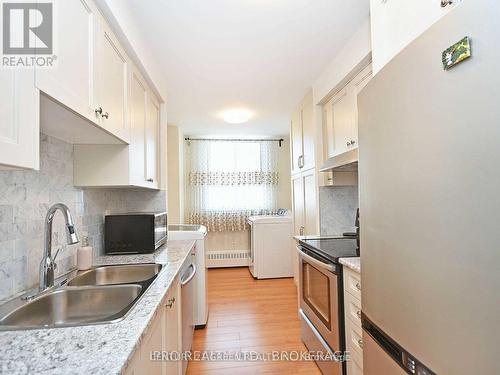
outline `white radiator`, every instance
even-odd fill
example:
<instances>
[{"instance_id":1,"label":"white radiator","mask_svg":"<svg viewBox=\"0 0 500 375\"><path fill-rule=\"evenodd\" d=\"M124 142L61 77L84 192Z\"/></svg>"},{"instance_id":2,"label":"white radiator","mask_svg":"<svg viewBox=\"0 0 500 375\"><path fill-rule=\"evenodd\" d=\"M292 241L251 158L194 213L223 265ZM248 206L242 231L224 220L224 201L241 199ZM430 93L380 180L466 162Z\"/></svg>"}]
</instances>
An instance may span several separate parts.
<instances>
[{"instance_id":1,"label":"white radiator","mask_svg":"<svg viewBox=\"0 0 500 375\"><path fill-rule=\"evenodd\" d=\"M248 266L250 254L250 250L222 250L218 251L207 251L207 268L229 267L233 267Z\"/></svg>"}]
</instances>

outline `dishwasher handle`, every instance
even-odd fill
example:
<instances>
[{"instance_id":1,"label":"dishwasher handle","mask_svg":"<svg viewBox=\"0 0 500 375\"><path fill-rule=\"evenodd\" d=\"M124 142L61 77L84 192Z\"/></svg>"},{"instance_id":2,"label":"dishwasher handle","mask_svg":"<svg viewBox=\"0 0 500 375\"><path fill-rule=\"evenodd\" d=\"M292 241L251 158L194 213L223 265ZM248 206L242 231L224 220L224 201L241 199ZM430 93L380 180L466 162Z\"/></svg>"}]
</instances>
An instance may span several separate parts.
<instances>
[{"instance_id":1,"label":"dishwasher handle","mask_svg":"<svg viewBox=\"0 0 500 375\"><path fill-rule=\"evenodd\" d=\"M195 264L191 264L188 268L192 268L192 272L191 273L186 279L182 280L181 281L181 287L187 285L194 277L196 273L197 269Z\"/></svg>"}]
</instances>

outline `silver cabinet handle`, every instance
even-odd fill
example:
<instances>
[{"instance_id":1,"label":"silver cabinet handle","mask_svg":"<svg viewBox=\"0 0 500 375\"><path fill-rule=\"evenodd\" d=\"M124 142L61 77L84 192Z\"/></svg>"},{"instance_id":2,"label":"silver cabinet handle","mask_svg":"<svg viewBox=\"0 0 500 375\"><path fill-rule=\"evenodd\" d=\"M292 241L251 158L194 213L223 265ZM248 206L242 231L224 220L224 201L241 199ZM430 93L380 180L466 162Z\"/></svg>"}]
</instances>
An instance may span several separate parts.
<instances>
[{"instance_id":1,"label":"silver cabinet handle","mask_svg":"<svg viewBox=\"0 0 500 375\"><path fill-rule=\"evenodd\" d=\"M175 297L168 299L167 303L165 305L166 307L171 308L172 308L174 303L175 303Z\"/></svg>"},{"instance_id":2,"label":"silver cabinet handle","mask_svg":"<svg viewBox=\"0 0 500 375\"><path fill-rule=\"evenodd\" d=\"M301 154L298 158L298 166L299 168L303 168L304 166L304 156L302 155Z\"/></svg>"},{"instance_id":3,"label":"silver cabinet handle","mask_svg":"<svg viewBox=\"0 0 500 375\"><path fill-rule=\"evenodd\" d=\"M102 107L97 107L99 108L95 109L95 112L96 116L102 115L103 110Z\"/></svg>"},{"instance_id":4,"label":"silver cabinet handle","mask_svg":"<svg viewBox=\"0 0 500 375\"><path fill-rule=\"evenodd\" d=\"M145 181L153 183L154 181L154 179L152 178L150 178Z\"/></svg>"},{"instance_id":5,"label":"silver cabinet handle","mask_svg":"<svg viewBox=\"0 0 500 375\"><path fill-rule=\"evenodd\" d=\"M358 310L356 313L357 316L360 320L361 318L361 310Z\"/></svg>"},{"instance_id":6,"label":"silver cabinet handle","mask_svg":"<svg viewBox=\"0 0 500 375\"><path fill-rule=\"evenodd\" d=\"M360 348L363 349L363 341L362 339L358 339L357 342Z\"/></svg>"},{"instance_id":7,"label":"silver cabinet handle","mask_svg":"<svg viewBox=\"0 0 500 375\"><path fill-rule=\"evenodd\" d=\"M359 282L358 281L355 285L358 291L361 291L361 286Z\"/></svg>"},{"instance_id":8,"label":"silver cabinet handle","mask_svg":"<svg viewBox=\"0 0 500 375\"><path fill-rule=\"evenodd\" d=\"M109 119L109 113L108 112L104 112L106 113L102 114L103 119L104 118Z\"/></svg>"},{"instance_id":9,"label":"silver cabinet handle","mask_svg":"<svg viewBox=\"0 0 500 375\"><path fill-rule=\"evenodd\" d=\"M449 5L453 4L453 0L441 0L441 7L443 7L443 8Z\"/></svg>"},{"instance_id":10,"label":"silver cabinet handle","mask_svg":"<svg viewBox=\"0 0 500 375\"><path fill-rule=\"evenodd\" d=\"M304 231L305 227L303 226L301 226L299 230L299 235L302 235L300 236L304 235Z\"/></svg>"}]
</instances>

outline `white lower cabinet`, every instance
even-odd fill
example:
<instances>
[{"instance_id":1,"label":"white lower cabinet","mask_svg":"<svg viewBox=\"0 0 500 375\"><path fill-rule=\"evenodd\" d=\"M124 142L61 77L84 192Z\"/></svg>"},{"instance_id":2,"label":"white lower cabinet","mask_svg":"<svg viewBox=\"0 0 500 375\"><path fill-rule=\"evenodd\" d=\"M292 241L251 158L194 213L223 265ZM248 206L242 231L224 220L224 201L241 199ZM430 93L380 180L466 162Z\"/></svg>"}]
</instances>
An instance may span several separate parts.
<instances>
[{"instance_id":1,"label":"white lower cabinet","mask_svg":"<svg viewBox=\"0 0 500 375\"><path fill-rule=\"evenodd\" d=\"M170 353L180 353L182 348L181 329L182 320L181 315L181 302L180 283L176 281L163 303L164 307L163 322L163 351ZM182 361L163 361L164 367L163 371L164 375L177 375L181 374L182 368Z\"/></svg>"},{"instance_id":2,"label":"white lower cabinet","mask_svg":"<svg viewBox=\"0 0 500 375\"><path fill-rule=\"evenodd\" d=\"M159 360L151 361L151 353L158 352L162 354L172 353L180 353L181 344L180 329L181 324L180 305L180 286L177 278L172 285L169 292L162 302L162 306L147 331L140 345L136 350L124 373L127 375L140 375L144 374L155 375L181 375L181 361L176 361Z\"/></svg>"},{"instance_id":3,"label":"white lower cabinet","mask_svg":"<svg viewBox=\"0 0 500 375\"><path fill-rule=\"evenodd\" d=\"M361 293L360 274L344 266L343 269L344 295L344 307L346 350L350 355L350 359L347 363L347 375L363 375L363 343L362 336L361 313Z\"/></svg>"}]
</instances>

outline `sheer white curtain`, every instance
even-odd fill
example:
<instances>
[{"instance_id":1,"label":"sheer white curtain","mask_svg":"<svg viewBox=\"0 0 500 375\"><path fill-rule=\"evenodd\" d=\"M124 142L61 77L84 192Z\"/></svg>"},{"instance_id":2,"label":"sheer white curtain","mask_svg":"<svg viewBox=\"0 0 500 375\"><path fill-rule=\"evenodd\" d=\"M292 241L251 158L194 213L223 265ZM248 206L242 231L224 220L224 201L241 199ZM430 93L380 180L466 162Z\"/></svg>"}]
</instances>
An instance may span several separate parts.
<instances>
[{"instance_id":1,"label":"sheer white curtain","mask_svg":"<svg viewBox=\"0 0 500 375\"><path fill-rule=\"evenodd\" d=\"M243 230L247 228L246 220L250 215L269 214L276 212L279 179L278 166L278 142L272 141L240 141L192 140L186 147L186 185L187 189L186 210L188 222L206 225L210 231L232 231Z\"/></svg>"}]
</instances>

